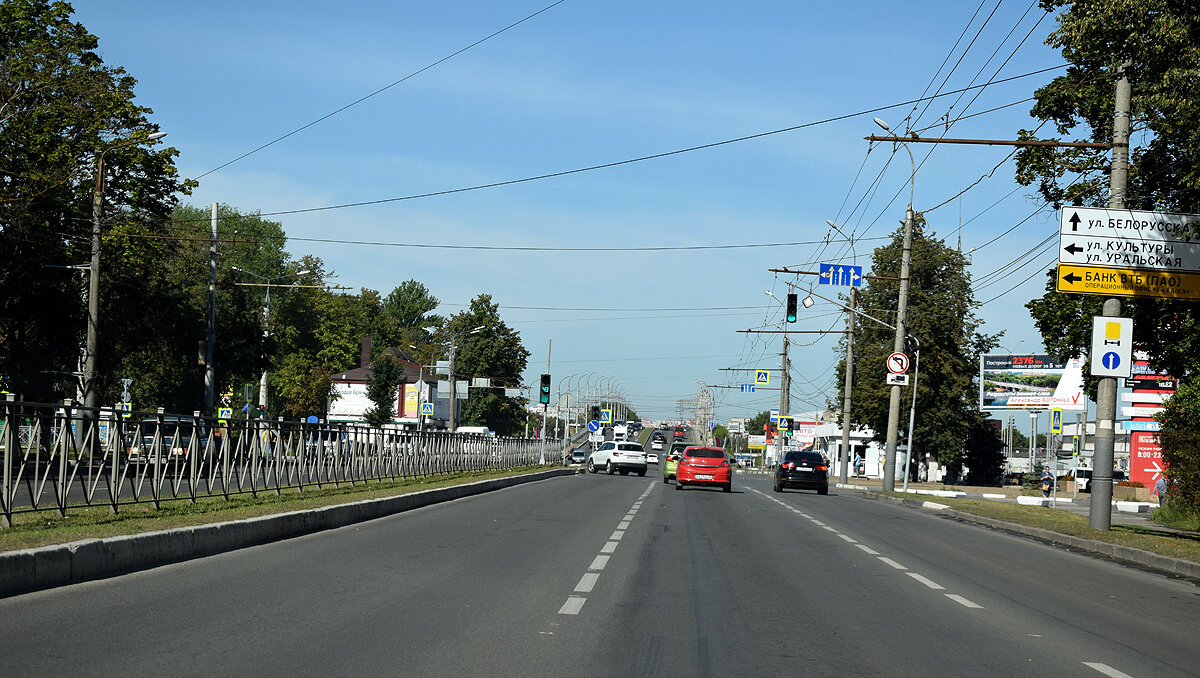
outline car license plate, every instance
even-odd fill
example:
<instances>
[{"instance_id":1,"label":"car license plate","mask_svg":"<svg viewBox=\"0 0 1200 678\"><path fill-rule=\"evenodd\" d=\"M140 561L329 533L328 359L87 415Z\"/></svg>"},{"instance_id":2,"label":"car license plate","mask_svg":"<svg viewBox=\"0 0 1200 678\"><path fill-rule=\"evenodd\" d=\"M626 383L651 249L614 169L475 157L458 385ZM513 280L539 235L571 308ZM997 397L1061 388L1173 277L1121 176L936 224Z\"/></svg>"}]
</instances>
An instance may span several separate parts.
<instances>
[{"instance_id":1,"label":"car license plate","mask_svg":"<svg viewBox=\"0 0 1200 678\"><path fill-rule=\"evenodd\" d=\"M710 474L699 474L695 477L700 480L712 480L714 477Z\"/></svg>"},{"instance_id":2,"label":"car license plate","mask_svg":"<svg viewBox=\"0 0 1200 678\"><path fill-rule=\"evenodd\" d=\"M796 468L798 469L798 470L806 472L811 472L813 468L809 467L801 466Z\"/></svg>"}]
</instances>

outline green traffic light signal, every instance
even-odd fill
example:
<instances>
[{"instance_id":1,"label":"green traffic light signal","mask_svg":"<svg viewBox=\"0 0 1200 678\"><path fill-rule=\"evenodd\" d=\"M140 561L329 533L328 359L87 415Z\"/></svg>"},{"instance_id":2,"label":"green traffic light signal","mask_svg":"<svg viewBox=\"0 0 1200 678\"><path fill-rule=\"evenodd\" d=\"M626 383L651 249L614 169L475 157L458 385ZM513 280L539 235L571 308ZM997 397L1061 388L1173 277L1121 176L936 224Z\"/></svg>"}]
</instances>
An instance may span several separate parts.
<instances>
[{"instance_id":1,"label":"green traffic light signal","mask_svg":"<svg viewBox=\"0 0 1200 678\"><path fill-rule=\"evenodd\" d=\"M787 296L786 310L787 312L786 319L788 323L795 323L797 320L797 294L793 293L789 293Z\"/></svg>"},{"instance_id":2,"label":"green traffic light signal","mask_svg":"<svg viewBox=\"0 0 1200 678\"><path fill-rule=\"evenodd\" d=\"M540 394L539 401L543 404L549 404L550 400L550 383L551 375L547 374L542 374L540 384Z\"/></svg>"}]
</instances>

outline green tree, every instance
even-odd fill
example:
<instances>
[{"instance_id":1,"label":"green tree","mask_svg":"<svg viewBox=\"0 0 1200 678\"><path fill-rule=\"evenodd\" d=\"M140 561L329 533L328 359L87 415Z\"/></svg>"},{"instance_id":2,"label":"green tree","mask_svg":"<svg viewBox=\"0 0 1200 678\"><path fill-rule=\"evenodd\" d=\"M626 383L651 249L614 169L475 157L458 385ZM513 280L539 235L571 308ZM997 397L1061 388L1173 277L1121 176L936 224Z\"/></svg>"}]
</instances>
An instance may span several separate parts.
<instances>
[{"instance_id":1,"label":"green tree","mask_svg":"<svg viewBox=\"0 0 1200 678\"><path fill-rule=\"evenodd\" d=\"M374 316L372 323L372 335L384 346L393 346L406 350L415 345L420 350L430 342L431 331L446 321L440 316L432 313L441 302L432 295L425 285L415 280L411 279L400 284L382 300L380 312Z\"/></svg>"},{"instance_id":2,"label":"green tree","mask_svg":"<svg viewBox=\"0 0 1200 678\"><path fill-rule=\"evenodd\" d=\"M961 460L961 453L977 411L977 387L975 381L979 354L995 346L997 337L980 334L974 298L963 255L926 230L923 215L917 215L912 241L908 311L908 331L919 339L920 358L913 452L917 461L926 453L943 466L956 466ZM855 315L855 376L852 417L854 424L871 428L878 443L886 439L890 388L881 377L887 356L894 350L894 330ZM894 322L901 263L903 233L900 229L893 234L892 243L875 249L872 260L873 277L859 294L859 307L882 320ZM907 409L912 396L911 386L902 391L902 409ZM839 364L838 373L844 375L844 359ZM844 384L844 377L838 376L838 384Z\"/></svg>"},{"instance_id":3,"label":"green tree","mask_svg":"<svg viewBox=\"0 0 1200 678\"><path fill-rule=\"evenodd\" d=\"M391 423L396 411L399 383L402 373L401 363L388 353L383 353L371 363L371 373L367 383L367 396L374 405L364 413L364 419L369 425L378 427Z\"/></svg>"},{"instance_id":4,"label":"green tree","mask_svg":"<svg viewBox=\"0 0 1200 678\"><path fill-rule=\"evenodd\" d=\"M498 304L494 303L490 295L480 294L471 301L469 308L451 317L435 334L435 339L447 344L454 335L458 337L455 368L457 378L486 377L491 378L493 389L472 389L470 396L462 405L460 420L463 425L485 426L501 435L515 435L524 430L525 416L522 399L505 397L502 387L515 388L522 385L522 376L530 354L520 341L520 333L506 325L500 317Z\"/></svg>"},{"instance_id":5,"label":"green tree","mask_svg":"<svg viewBox=\"0 0 1200 678\"><path fill-rule=\"evenodd\" d=\"M976 411L969 414L970 418L966 438L963 444L963 463L967 469L966 481L973 485L998 485L1003 480L1005 461L1004 446L999 434L999 430L995 423L984 416L981 412Z\"/></svg>"},{"instance_id":6,"label":"green tree","mask_svg":"<svg viewBox=\"0 0 1200 678\"><path fill-rule=\"evenodd\" d=\"M0 375L8 376L9 387L30 399L49 400L76 393L76 383L51 374L76 371L86 325L85 303L78 291L87 284L75 271L48 267L84 262L90 258L92 198L99 158L104 156L105 178L103 231L112 234L122 226L135 226L152 234L162 234L176 194L189 191L194 182L180 180L173 164L177 151L154 144L120 144L158 130L148 119L151 109L134 104L134 79L119 67L105 66L97 51L98 39L71 19L72 9L67 3L42 0L8 0L0 4L0 260L6 263L0 270ZM101 268L100 360L111 366L108 342L119 328L120 309L106 299L114 260L108 256L114 238L106 237ZM114 381L111 372L100 370L101 387Z\"/></svg>"}]
</instances>

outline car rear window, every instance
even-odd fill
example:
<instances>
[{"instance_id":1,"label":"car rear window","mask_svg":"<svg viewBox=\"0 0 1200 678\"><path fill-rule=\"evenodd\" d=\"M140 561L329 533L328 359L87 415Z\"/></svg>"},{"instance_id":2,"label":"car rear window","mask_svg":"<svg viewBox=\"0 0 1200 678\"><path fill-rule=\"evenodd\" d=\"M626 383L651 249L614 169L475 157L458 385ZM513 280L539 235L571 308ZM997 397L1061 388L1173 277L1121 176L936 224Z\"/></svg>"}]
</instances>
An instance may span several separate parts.
<instances>
[{"instance_id":1,"label":"car rear window","mask_svg":"<svg viewBox=\"0 0 1200 678\"><path fill-rule=\"evenodd\" d=\"M692 457L717 458L723 458L726 456L724 451L720 449L700 448L686 450L686 455Z\"/></svg>"},{"instance_id":2,"label":"car rear window","mask_svg":"<svg viewBox=\"0 0 1200 678\"><path fill-rule=\"evenodd\" d=\"M637 451L641 452L645 450L641 445L637 444L620 444L618 447L619 450L626 451Z\"/></svg>"},{"instance_id":3,"label":"car rear window","mask_svg":"<svg viewBox=\"0 0 1200 678\"><path fill-rule=\"evenodd\" d=\"M784 461L790 461L794 463L804 462L811 463L823 463L823 458L819 453L811 452L792 452L786 454Z\"/></svg>"}]
</instances>

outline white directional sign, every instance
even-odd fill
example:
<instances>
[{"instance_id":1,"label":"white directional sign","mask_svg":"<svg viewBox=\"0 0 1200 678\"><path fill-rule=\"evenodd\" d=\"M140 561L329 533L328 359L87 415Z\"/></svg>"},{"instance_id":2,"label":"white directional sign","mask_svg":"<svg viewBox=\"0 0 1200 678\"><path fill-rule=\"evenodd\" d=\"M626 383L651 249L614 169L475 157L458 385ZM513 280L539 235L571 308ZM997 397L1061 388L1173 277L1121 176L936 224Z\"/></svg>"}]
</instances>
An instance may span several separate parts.
<instances>
[{"instance_id":1,"label":"white directional sign","mask_svg":"<svg viewBox=\"0 0 1200 678\"><path fill-rule=\"evenodd\" d=\"M1059 254L1059 263L1120 268L1168 271L1200 271L1200 238L1191 238L1192 230L1200 231L1200 215L1095 208L1067 207L1061 211Z\"/></svg>"},{"instance_id":2,"label":"white directional sign","mask_svg":"<svg viewBox=\"0 0 1200 678\"><path fill-rule=\"evenodd\" d=\"M861 287L862 282L862 267L837 264L820 264L819 277L819 284L827 284L841 286Z\"/></svg>"},{"instance_id":3,"label":"white directional sign","mask_svg":"<svg viewBox=\"0 0 1200 678\"><path fill-rule=\"evenodd\" d=\"M1110 377L1130 377L1132 362L1132 342L1133 322L1132 318L1094 316L1091 361L1091 372L1093 376Z\"/></svg>"}]
</instances>

